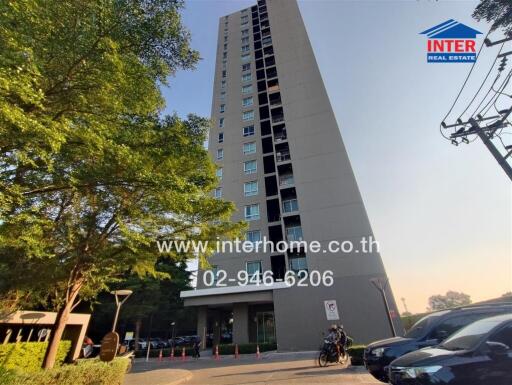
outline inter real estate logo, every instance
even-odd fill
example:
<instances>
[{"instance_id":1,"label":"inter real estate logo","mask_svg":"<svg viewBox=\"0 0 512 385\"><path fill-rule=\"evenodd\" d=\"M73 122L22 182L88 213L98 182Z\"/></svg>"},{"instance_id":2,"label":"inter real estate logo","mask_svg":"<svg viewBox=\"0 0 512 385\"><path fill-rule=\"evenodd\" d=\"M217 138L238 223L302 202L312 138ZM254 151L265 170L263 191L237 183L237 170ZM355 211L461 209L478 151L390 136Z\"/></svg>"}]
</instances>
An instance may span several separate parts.
<instances>
[{"instance_id":1,"label":"inter real estate logo","mask_svg":"<svg viewBox=\"0 0 512 385\"><path fill-rule=\"evenodd\" d=\"M476 61L476 36L482 33L452 19L449 20L419 33L428 36L427 45L427 63L471 63Z\"/></svg>"}]
</instances>

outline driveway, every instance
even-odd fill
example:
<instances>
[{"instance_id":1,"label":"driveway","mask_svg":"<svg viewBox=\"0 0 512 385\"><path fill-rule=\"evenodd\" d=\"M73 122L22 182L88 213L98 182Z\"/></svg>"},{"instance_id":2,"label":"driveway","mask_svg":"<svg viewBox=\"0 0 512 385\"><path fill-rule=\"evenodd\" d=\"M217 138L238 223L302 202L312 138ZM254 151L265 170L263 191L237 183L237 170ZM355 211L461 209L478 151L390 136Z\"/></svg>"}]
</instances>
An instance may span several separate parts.
<instances>
[{"instance_id":1,"label":"driveway","mask_svg":"<svg viewBox=\"0 0 512 385\"><path fill-rule=\"evenodd\" d=\"M210 357L204 357L199 360L177 361L165 361L152 360L147 363L141 360L135 364L134 369L126 378L125 385L231 385L254 384L260 385L301 384L374 385L382 383L375 380L361 367L344 367L332 364L325 368L321 368L317 366L314 353L270 353L257 360L253 355L243 356L237 360L232 357L221 357L220 360L215 360Z\"/></svg>"}]
</instances>

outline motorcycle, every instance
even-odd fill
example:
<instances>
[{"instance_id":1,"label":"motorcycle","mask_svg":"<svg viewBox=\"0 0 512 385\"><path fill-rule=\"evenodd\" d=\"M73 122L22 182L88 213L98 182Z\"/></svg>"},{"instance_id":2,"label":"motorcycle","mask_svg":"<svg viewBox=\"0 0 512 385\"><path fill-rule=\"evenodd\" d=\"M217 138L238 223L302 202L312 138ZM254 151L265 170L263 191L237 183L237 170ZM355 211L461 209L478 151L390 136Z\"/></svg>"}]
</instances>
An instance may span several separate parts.
<instances>
[{"instance_id":1,"label":"motorcycle","mask_svg":"<svg viewBox=\"0 0 512 385\"><path fill-rule=\"evenodd\" d=\"M346 336L344 343L340 344L340 351L338 354L338 349L334 340L328 338L324 339L324 342L319 354L318 361L320 367L326 367L330 363L339 363L344 366L349 360L348 349L351 344L351 339Z\"/></svg>"}]
</instances>

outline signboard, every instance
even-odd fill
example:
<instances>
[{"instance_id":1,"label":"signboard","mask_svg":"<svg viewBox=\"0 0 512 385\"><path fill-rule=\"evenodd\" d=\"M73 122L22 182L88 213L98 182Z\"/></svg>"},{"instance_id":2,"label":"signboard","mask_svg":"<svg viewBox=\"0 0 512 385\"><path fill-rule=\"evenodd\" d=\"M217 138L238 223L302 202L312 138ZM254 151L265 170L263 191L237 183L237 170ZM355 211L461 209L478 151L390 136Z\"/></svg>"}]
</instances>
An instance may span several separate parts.
<instances>
[{"instance_id":1,"label":"signboard","mask_svg":"<svg viewBox=\"0 0 512 385\"><path fill-rule=\"evenodd\" d=\"M339 319L339 315L336 300L325 300L324 303L327 320L332 321L340 320Z\"/></svg>"},{"instance_id":2,"label":"signboard","mask_svg":"<svg viewBox=\"0 0 512 385\"><path fill-rule=\"evenodd\" d=\"M126 332L125 335L125 340L129 341L133 339L134 339L134 332L129 331L131 332Z\"/></svg>"},{"instance_id":3,"label":"signboard","mask_svg":"<svg viewBox=\"0 0 512 385\"><path fill-rule=\"evenodd\" d=\"M116 356L119 344L119 335L115 332L110 332L106 334L101 343L100 354L100 360L102 361L109 362L113 360Z\"/></svg>"}]
</instances>

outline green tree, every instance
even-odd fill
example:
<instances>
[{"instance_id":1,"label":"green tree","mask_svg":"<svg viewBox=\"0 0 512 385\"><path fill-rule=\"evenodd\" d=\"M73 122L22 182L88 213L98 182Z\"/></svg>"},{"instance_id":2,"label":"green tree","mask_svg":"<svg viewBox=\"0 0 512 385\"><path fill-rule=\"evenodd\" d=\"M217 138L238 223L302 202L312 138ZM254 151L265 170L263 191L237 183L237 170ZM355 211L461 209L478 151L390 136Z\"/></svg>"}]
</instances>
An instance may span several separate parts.
<instances>
[{"instance_id":1,"label":"green tree","mask_svg":"<svg viewBox=\"0 0 512 385\"><path fill-rule=\"evenodd\" d=\"M200 258L204 265L217 237L235 237L243 226L229 221L233 208L232 204L211 198L211 190L216 186L215 169L203 146L209 122L194 116L182 121L177 116L161 118L157 116L163 105L159 85L180 68L193 68L199 55L189 47L189 34L182 26L180 18L181 0L14 0L0 3L0 179L0 289L2 297L13 300L26 299L58 310L43 367L53 367L58 346L69 314L81 299L92 299L109 284L128 272L164 278L165 274L155 270L158 253L155 242L161 239L191 239L212 241ZM171 251L165 257L182 262L193 255Z\"/></svg>"},{"instance_id":2,"label":"green tree","mask_svg":"<svg viewBox=\"0 0 512 385\"><path fill-rule=\"evenodd\" d=\"M485 20L488 22L492 22L491 30L496 30L502 27L507 35L512 35L512 2L509 0L482 0L475 9L472 16L478 21Z\"/></svg>"},{"instance_id":3,"label":"green tree","mask_svg":"<svg viewBox=\"0 0 512 385\"><path fill-rule=\"evenodd\" d=\"M442 310L471 304L470 296L461 292L449 291L444 295L434 295L430 297L428 301L429 305L427 310L432 311Z\"/></svg>"}]
</instances>

